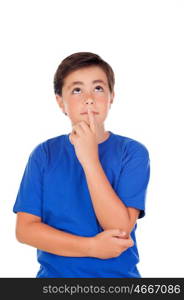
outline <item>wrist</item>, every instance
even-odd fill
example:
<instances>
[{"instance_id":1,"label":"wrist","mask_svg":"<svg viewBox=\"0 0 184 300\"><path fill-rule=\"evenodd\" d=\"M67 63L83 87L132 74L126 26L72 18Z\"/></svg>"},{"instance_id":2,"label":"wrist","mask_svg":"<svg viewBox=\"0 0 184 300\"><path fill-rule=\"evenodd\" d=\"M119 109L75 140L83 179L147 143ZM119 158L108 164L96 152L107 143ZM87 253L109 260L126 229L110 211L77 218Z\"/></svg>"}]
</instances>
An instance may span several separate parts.
<instances>
[{"instance_id":1,"label":"wrist","mask_svg":"<svg viewBox=\"0 0 184 300\"><path fill-rule=\"evenodd\" d=\"M87 162L84 164L83 165L83 169L86 171L94 170L95 168L95 170L100 167L101 167L101 164L99 159L95 159L97 160L91 160Z\"/></svg>"}]
</instances>

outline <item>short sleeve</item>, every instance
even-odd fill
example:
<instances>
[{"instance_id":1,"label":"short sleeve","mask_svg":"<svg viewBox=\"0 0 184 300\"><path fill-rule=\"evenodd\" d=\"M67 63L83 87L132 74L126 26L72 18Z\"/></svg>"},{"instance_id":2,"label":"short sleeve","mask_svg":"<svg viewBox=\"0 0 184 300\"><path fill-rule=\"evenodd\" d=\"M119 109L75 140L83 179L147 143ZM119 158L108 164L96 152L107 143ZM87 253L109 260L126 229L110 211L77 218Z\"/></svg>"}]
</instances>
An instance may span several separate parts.
<instances>
[{"instance_id":1,"label":"short sleeve","mask_svg":"<svg viewBox=\"0 0 184 300\"><path fill-rule=\"evenodd\" d=\"M135 141L130 143L126 150L127 151L126 155L122 161L122 167L120 173L116 191L118 195L123 202L127 207L132 207L136 208L140 210L139 218L145 217L145 206L147 190L148 185L150 177L150 162L149 153L147 149L144 145L140 143Z\"/></svg>"},{"instance_id":2,"label":"short sleeve","mask_svg":"<svg viewBox=\"0 0 184 300\"><path fill-rule=\"evenodd\" d=\"M34 148L29 157L23 175L19 188L15 203L13 207L13 212L17 213L18 212L25 212L36 215L42 218L42 210L43 184L44 164L45 156L43 146L44 145L40 144Z\"/></svg>"}]
</instances>

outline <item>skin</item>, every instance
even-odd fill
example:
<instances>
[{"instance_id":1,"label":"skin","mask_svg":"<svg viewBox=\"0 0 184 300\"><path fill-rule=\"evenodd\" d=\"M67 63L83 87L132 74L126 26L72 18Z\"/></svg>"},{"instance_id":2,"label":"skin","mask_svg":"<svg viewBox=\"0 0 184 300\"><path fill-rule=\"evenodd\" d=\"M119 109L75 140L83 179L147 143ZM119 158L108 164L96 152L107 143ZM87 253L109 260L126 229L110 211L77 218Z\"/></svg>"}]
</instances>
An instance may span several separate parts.
<instances>
[{"instance_id":1,"label":"skin","mask_svg":"<svg viewBox=\"0 0 184 300\"><path fill-rule=\"evenodd\" d=\"M57 102L62 111L67 113L72 125L72 131L69 137L71 142L74 146L77 157L84 169L92 201L93 201L95 212L99 219L104 231L93 237L88 238L70 234L54 228L41 222L41 218L32 214L21 212L17 212L16 236L19 241L33 246L44 251L59 255L70 256L89 256L101 258L108 258L117 256L128 248L133 246L133 242L129 234L135 223L138 216L138 210L130 207L126 208L119 198L115 194L100 164L98 153L98 144L109 138L109 133L105 131L104 122L107 116L115 94L110 92L106 75L101 68L94 66L92 67L84 68L71 73L66 77L62 91L62 96L56 95ZM71 83L79 80L83 82L83 85L76 85L69 89L68 88ZM122 233L123 226L122 221L129 224L129 229ZM105 84L99 83L93 84L93 80L103 80ZM94 115L89 108L99 112L99 115ZM82 116L80 113L88 110L88 114ZM107 206L103 198L107 199L109 205ZM101 188L96 187L100 182ZM94 172L96 180L94 180ZM118 229L110 229L112 228L120 228Z\"/></svg>"},{"instance_id":2,"label":"skin","mask_svg":"<svg viewBox=\"0 0 184 300\"><path fill-rule=\"evenodd\" d=\"M71 142L74 146L76 155L84 170L86 177L90 194L92 199L95 211L99 221L104 229L117 228L126 227L127 237L132 229L138 217L139 210L131 207L127 208L117 196L112 188L100 163L98 152L98 143L102 142L108 138L109 133L105 131L104 122L107 117L110 108L114 98L114 91L112 94L110 91L106 74L99 66L91 66L77 70L69 74L65 79L62 91L62 96L56 95L56 99L63 112L67 114L71 122L72 127L72 131L69 137ZM83 83L71 87L72 82L79 81ZM98 83L94 84L93 81L101 79L104 83ZM101 186L103 190L103 197L98 187L100 182ZM80 115L83 111L87 111L87 115ZM99 112L98 115L92 113L92 110ZM108 206L104 202L104 198L108 200ZM119 216L114 220L114 215ZM124 221L122 225L122 220Z\"/></svg>"},{"instance_id":3,"label":"skin","mask_svg":"<svg viewBox=\"0 0 184 300\"><path fill-rule=\"evenodd\" d=\"M84 138L80 139L77 144L87 139L87 142L94 145L92 151L95 152L96 150L94 143L94 135L95 135L97 144L102 142L106 140L109 136L109 132L105 130L104 126L104 122L108 115L108 113L114 98L114 91L112 94L110 91L106 74L100 67L96 66L91 66L89 67L83 68L72 72L65 78L64 83L62 90L62 96L56 95L56 99L59 106L62 109L63 113L67 113L67 115L71 122L72 128L76 125L77 137L79 137L79 126L79 122L83 129L87 129L86 124L89 126L90 130L85 130L85 135L88 135ZM94 115L95 121L92 121L95 127L91 128L90 127L90 116L86 114L87 115L80 115L81 112L87 111L87 108L91 109L98 112L98 115ZM83 82L83 84L78 84L69 88L72 82L79 81ZM98 79L103 80L104 83L93 83L93 81ZM78 155L82 151L81 149L84 145L83 143L82 146L78 146ZM74 141L72 138L72 133L69 137L72 144ZM89 147L86 152L86 156L88 155ZM92 131L93 135L89 133ZM75 140L75 144L76 146L76 138Z\"/></svg>"}]
</instances>

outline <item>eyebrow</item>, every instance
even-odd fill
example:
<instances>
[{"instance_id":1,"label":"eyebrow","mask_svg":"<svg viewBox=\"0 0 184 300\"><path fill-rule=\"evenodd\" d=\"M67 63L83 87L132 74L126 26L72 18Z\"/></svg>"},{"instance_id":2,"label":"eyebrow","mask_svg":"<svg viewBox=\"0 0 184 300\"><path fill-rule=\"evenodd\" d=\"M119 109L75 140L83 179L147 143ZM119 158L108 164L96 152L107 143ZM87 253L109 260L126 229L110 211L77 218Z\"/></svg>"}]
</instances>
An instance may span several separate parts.
<instances>
[{"instance_id":1,"label":"eyebrow","mask_svg":"<svg viewBox=\"0 0 184 300\"><path fill-rule=\"evenodd\" d=\"M68 87L69 90L73 85L83 85L85 84L81 81L75 81L71 83ZM105 86L106 84L103 80L99 79L92 81L93 84L98 83L103 83Z\"/></svg>"}]
</instances>

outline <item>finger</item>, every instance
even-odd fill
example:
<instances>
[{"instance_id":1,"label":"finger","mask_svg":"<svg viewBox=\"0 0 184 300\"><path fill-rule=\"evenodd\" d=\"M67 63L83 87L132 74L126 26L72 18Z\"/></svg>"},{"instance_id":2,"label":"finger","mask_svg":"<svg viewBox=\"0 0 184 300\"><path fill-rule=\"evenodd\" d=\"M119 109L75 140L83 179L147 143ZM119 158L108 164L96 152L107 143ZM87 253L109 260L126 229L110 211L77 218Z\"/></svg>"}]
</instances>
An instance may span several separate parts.
<instances>
[{"instance_id":1,"label":"finger","mask_svg":"<svg viewBox=\"0 0 184 300\"><path fill-rule=\"evenodd\" d=\"M125 232L120 229L110 229L109 232L114 236L118 236L122 235L122 236L126 234L126 232Z\"/></svg>"},{"instance_id":2,"label":"finger","mask_svg":"<svg viewBox=\"0 0 184 300\"><path fill-rule=\"evenodd\" d=\"M91 108L88 107L87 109L88 113L90 127L93 132L96 133L96 123L95 116L91 109Z\"/></svg>"},{"instance_id":3,"label":"finger","mask_svg":"<svg viewBox=\"0 0 184 300\"><path fill-rule=\"evenodd\" d=\"M81 135L84 131L81 126L80 123L75 124L72 128L73 135L74 134L77 135L75 134Z\"/></svg>"},{"instance_id":4,"label":"finger","mask_svg":"<svg viewBox=\"0 0 184 300\"><path fill-rule=\"evenodd\" d=\"M127 244L130 248L131 247L134 245L134 242L132 238L131 237L127 239L126 240Z\"/></svg>"},{"instance_id":5,"label":"finger","mask_svg":"<svg viewBox=\"0 0 184 300\"><path fill-rule=\"evenodd\" d=\"M119 243L124 247L126 248L129 247L133 247L134 243L133 240L126 239L120 238L122 239L118 239Z\"/></svg>"},{"instance_id":6,"label":"finger","mask_svg":"<svg viewBox=\"0 0 184 300\"><path fill-rule=\"evenodd\" d=\"M134 242L135 241L131 240L129 242L129 247L133 247L134 246Z\"/></svg>"},{"instance_id":7,"label":"finger","mask_svg":"<svg viewBox=\"0 0 184 300\"><path fill-rule=\"evenodd\" d=\"M79 123L84 132L88 131L90 127L86 121L82 121Z\"/></svg>"},{"instance_id":8,"label":"finger","mask_svg":"<svg viewBox=\"0 0 184 300\"><path fill-rule=\"evenodd\" d=\"M123 238L123 239L127 238L127 234L124 232L120 233L115 236L118 238Z\"/></svg>"}]
</instances>

